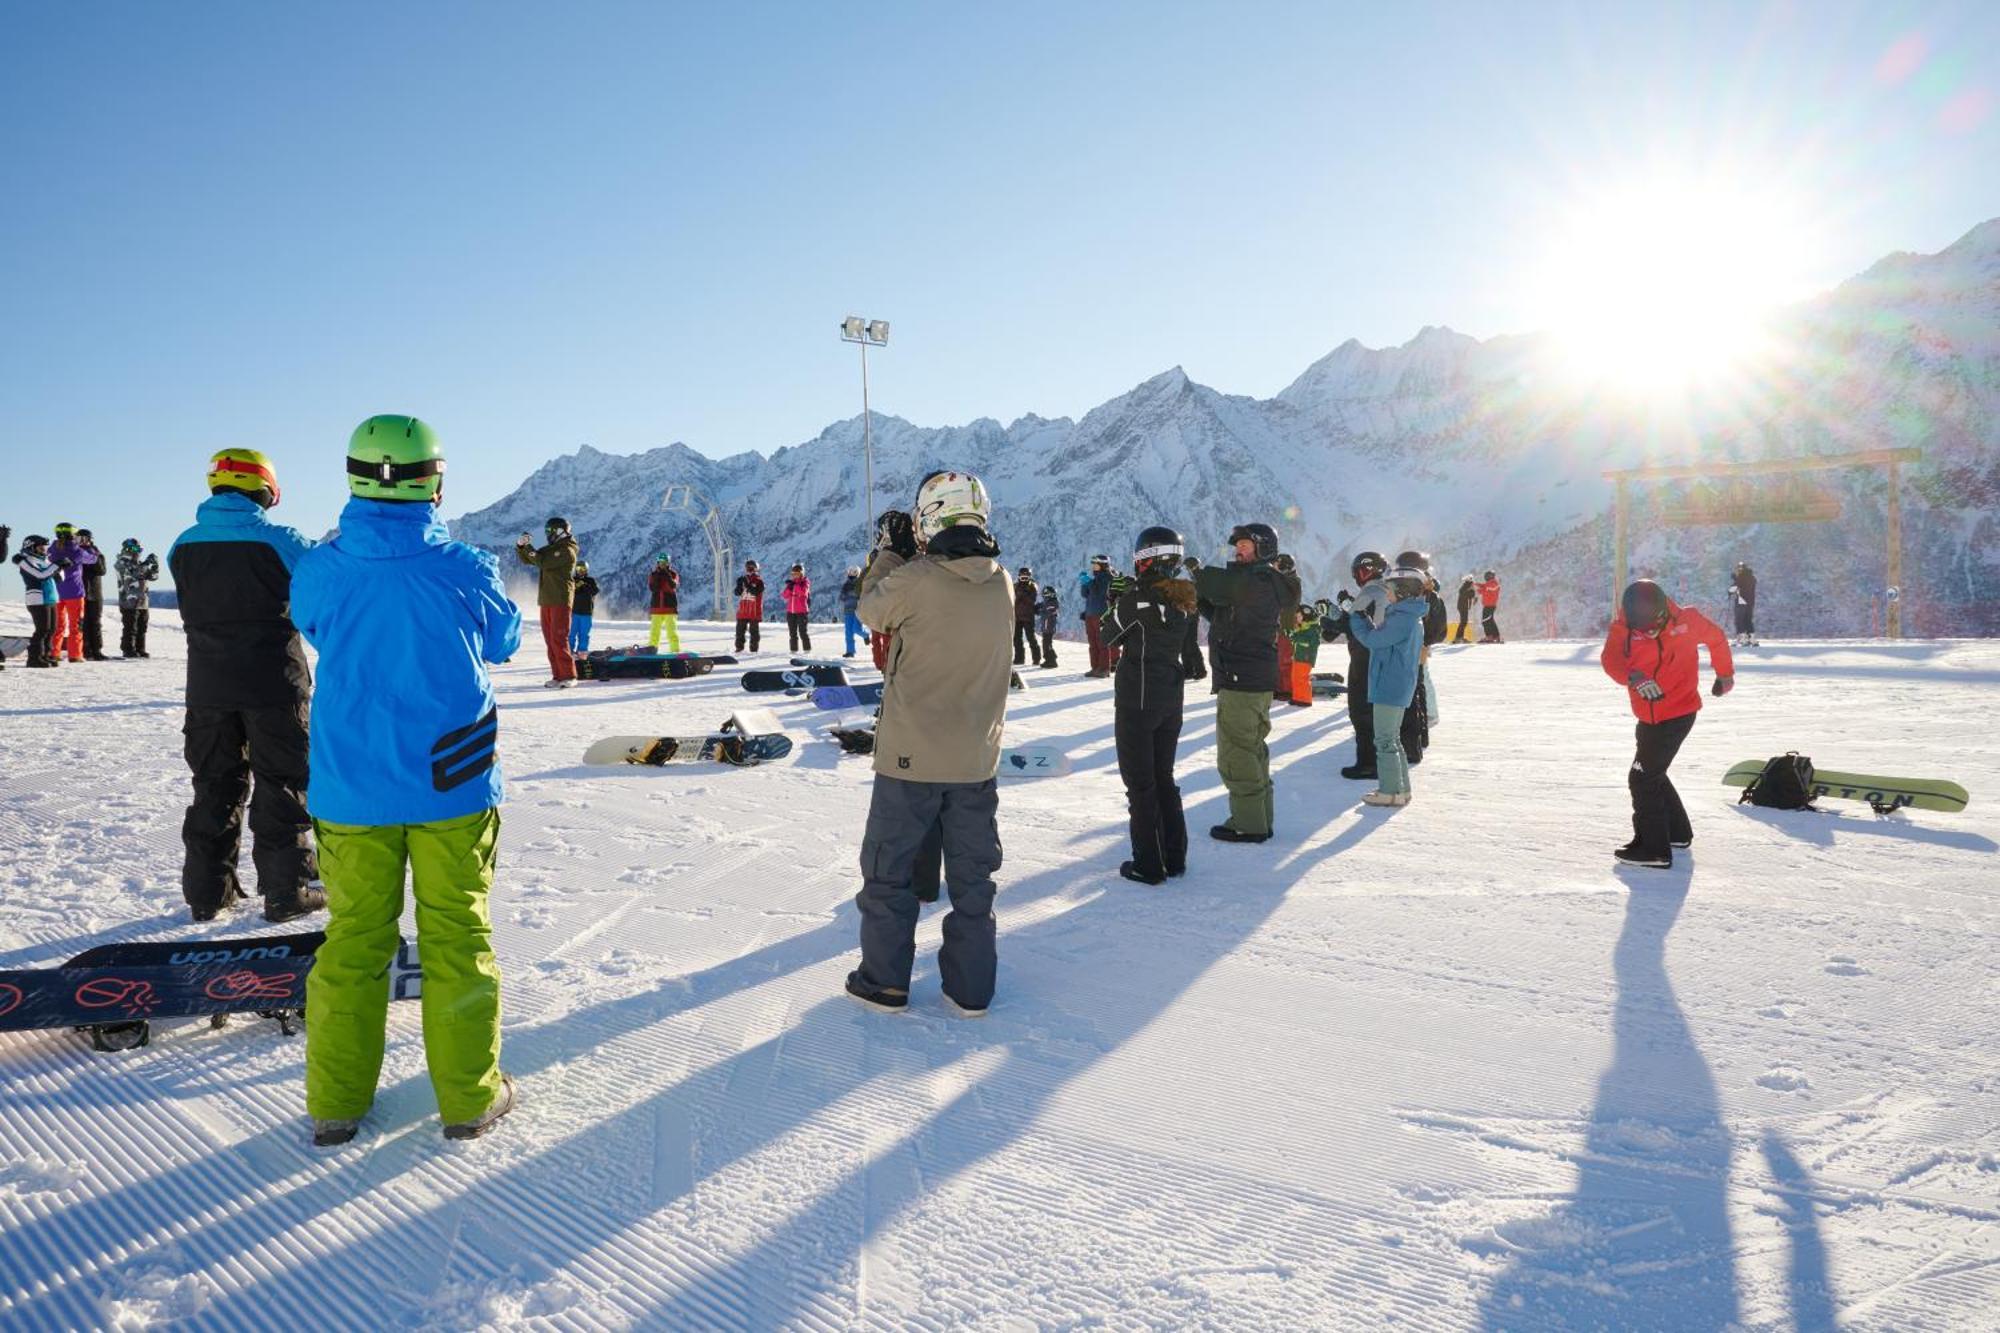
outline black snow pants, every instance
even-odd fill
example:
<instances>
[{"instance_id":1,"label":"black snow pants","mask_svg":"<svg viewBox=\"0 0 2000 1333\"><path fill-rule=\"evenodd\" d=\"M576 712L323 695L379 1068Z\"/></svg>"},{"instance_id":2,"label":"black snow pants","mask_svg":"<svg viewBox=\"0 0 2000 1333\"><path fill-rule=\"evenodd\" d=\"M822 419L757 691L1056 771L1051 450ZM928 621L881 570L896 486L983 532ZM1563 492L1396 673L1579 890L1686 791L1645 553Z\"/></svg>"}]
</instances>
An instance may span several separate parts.
<instances>
[{"instance_id":1,"label":"black snow pants","mask_svg":"<svg viewBox=\"0 0 2000 1333\"><path fill-rule=\"evenodd\" d=\"M748 618L740 618L736 621L735 636L735 647L737 651L745 651L747 637L749 651L759 651L761 621Z\"/></svg>"},{"instance_id":2,"label":"black snow pants","mask_svg":"<svg viewBox=\"0 0 2000 1333\"><path fill-rule=\"evenodd\" d=\"M1633 809L1633 845L1639 852L1671 857L1671 844L1692 841L1691 823L1667 771L1691 730L1698 715L1691 713L1659 723L1636 723L1636 752L1628 777Z\"/></svg>"},{"instance_id":3,"label":"black snow pants","mask_svg":"<svg viewBox=\"0 0 2000 1333\"><path fill-rule=\"evenodd\" d=\"M1179 788L1173 780L1177 743L1183 720L1180 708L1171 709L1117 709L1115 715L1116 750L1120 776L1126 788L1134 868L1146 877L1180 874L1186 868L1188 837Z\"/></svg>"},{"instance_id":4,"label":"black snow pants","mask_svg":"<svg viewBox=\"0 0 2000 1333\"><path fill-rule=\"evenodd\" d=\"M793 652L811 651L808 614L804 613L786 612L786 618L790 643L789 650Z\"/></svg>"},{"instance_id":5,"label":"black snow pants","mask_svg":"<svg viewBox=\"0 0 2000 1333\"><path fill-rule=\"evenodd\" d=\"M1485 607L1482 612L1482 629L1484 640L1492 642L1501 642L1500 630L1497 624L1497 607Z\"/></svg>"},{"instance_id":6,"label":"black snow pants","mask_svg":"<svg viewBox=\"0 0 2000 1333\"><path fill-rule=\"evenodd\" d=\"M145 607L121 607L121 654L127 657L146 656L146 636L149 619L149 609Z\"/></svg>"},{"instance_id":7,"label":"black snow pants","mask_svg":"<svg viewBox=\"0 0 2000 1333\"><path fill-rule=\"evenodd\" d=\"M870 988L908 991L914 964L915 933L921 909L916 880L927 839L940 835L945 887L953 905L943 924L938 973L945 993L966 1009L985 1009L992 999L997 965L993 877L1003 861L997 823L997 783L934 783L905 781L876 774L861 849L862 887L855 901L861 916L859 979Z\"/></svg>"},{"instance_id":8,"label":"black snow pants","mask_svg":"<svg viewBox=\"0 0 2000 1333\"><path fill-rule=\"evenodd\" d=\"M1745 636L1754 636L1754 604L1738 600L1735 609L1735 627L1737 634Z\"/></svg>"},{"instance_id":9,"label":"black snow pants","mask_svg":"<svg viewBox=\"0 0 2000 1333\"><path fill-rule=\"evenodd\" d=\"M1041 653L1040 664L1047 668L1054 668L1058 666L1056 654L1053 626L1045 623L1040 635Z\"/></svg>"},{"instance_id":10,"label":"black snow pants","mask_svg":"<svg viewBox=\"0 0 2000 1333\"><path fill-rule=\"evenodd\" d=\"M103 637L102 633L103 601L96 598L86 598L81 623L85 655L88 660L103 657Z\"/></svg>"},{"instance_id":11,"label":"black snow pants","mask_svg":"<svg viewBox=\"0 0 2000 1333\"><path fill-rule=\"evenodd\" d=\"M27 653L28 665L46 665L56 660L52 652L51 638L54 626L54 608L40 604L30 604L28 608L33 626Z\"/></svg>"},{"instance_id":12,"label":"black snow pants","mask_svg":"<svg viewBox=\"0 0 2000 1333\"><path fill-rule=\"evenodd\" d=\"M195 914L206 915L224 909L242 895L237 869L244 807L248 803L258 890L268 905L290 903L317 874L310 819L303 803L309 772L308 702L253 709L187 708L183 729L185 754L195 793L182 824L185 855L182 879L184 897Z\"/></svg>"},{"instance_id":13,"label":"black snow pants","mask_svg":"<svg viewBox=\"0 0 2000 1333\"><path fill-rule=\"evenodd\" d=\"M1014 665L1024 665L1031 659L1035 665L1040 666L1043 660L1042 646L1038 642L1032 623L1016 622L1014 634Z\"/></svg>"}]
</instances>

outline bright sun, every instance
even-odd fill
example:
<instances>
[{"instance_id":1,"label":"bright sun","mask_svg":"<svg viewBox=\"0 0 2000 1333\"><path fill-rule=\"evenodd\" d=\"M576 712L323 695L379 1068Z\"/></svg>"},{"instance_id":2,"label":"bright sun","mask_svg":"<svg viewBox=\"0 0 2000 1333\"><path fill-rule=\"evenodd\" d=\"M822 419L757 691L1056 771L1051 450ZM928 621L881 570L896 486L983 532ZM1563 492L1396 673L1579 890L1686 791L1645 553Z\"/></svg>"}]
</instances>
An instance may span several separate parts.
<instances>
[{"instance_id":1,"label":"bright sun","mask_svg":"<svg viewBox=\"0 0 2000 1333\"><path fill-rule=\"evenodd\" d=\"M1712 179L1664 177L1580 200L1561 222L1537 297L1574 373L1594 383L1638 394L1685 389L1750 368L1765 346L1765 320L1775 308L1804 294L1807 239L1814 229L1774 191Z\"/></svg>"}]
</instances>

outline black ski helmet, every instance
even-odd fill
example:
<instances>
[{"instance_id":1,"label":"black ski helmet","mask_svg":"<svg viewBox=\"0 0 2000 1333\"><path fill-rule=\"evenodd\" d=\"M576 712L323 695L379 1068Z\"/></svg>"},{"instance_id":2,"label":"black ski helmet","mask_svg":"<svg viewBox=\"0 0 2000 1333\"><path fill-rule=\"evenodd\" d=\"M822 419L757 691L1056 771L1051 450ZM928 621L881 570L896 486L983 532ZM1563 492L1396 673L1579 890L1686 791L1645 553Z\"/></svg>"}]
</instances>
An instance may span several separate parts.
<instances>
[{"instance_id":1,"label":"black ski helmet","mask_svg":"<svg viewBox=\"0 0 2000 1333\"><path fill-rule=\"evenodd\" d=\"M545 531L552 537L560 533L566 533L570 530L566 518L559 516L552 516L545 522Z\"/></svg>"},{"instance_id":2,"label":"black ski helmet","mask_svg":"<svg viewBox=\"0 0 2000 1333\"><path fill-rule=\"evenodd\" d=\"M1668 598L1663 589L1653 580L1643 578L1634 581L1624 590L1621 601L1623 618L1628 628L1645 631L1655 629L1666 620L1670 613Z\"/></svg>"},{"instance_id":3,"label":"black ski helmet","mask_svg":"<svg viewBox=\"0 0 2000 1333\"><path fill-rule=\"evenodd\" d=\"M1388 562L1379 552L1370 550L1357 553L1351 564L1351 574L1357 584L1364 585L1386 573L1389 567Z\"/></svg>"},{"instance_id":4,"label":"black ski helmet","mask_svg":"<svg viewBox=\"0 0 2000 1333\"><path fill-rule=\"evenodd\" d=\"M1427 553L1415 549L1411 549L1400 553L1393 562L1396 566L1419 569L1429 576L1433 570L1432 561Z\"/></svg>"},{"instance_id":5,"label":"black ski helmet","mask_svg":"<svg viewBox=\"0 0 2000 1333\"><path fill-rule=\"evenodd\" d=\"M1229 540L1231 544L1247 539L1253 543L1254 559L1262 561L1274 560L1279 552L1279 540L1274 528L1265 523L1255 522L1239 525L1231 531Z\"/></svg>"},{"instance_id":6,"label":"black ski helmet","mask_svg":"<svg viewBox=\"0 0 2000 1333\"><path fill-rule=\"evenodd\" d=\"M1135 572L1151 567L1149 562L1158 562L1171 574L1185 557L1185 547L1182 535L1178 531L1163 525L1153 525L1142 530L1135 539L1133 555Z\"/></svg>"},{"instance_id":7,"label":"black ski helmet","mask_svg":"<svg viewBox=\"0 0 2000 1333\"><path fill-rule=\"evenodd\" d=\"M1484 570L1484 579L1488 581L1492 581L1497 579L1497 572L1491 569Z\"/></svg>"}]
</instances>

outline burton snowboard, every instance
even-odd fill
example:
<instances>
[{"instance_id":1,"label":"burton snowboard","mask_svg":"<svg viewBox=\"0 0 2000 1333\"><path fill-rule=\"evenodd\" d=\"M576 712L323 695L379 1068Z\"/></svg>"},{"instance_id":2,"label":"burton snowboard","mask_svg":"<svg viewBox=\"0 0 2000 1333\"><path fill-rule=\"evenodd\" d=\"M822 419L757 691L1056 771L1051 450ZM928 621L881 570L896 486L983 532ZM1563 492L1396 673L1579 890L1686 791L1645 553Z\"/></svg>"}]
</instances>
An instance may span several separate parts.
<instances>
[{"instance_id":1,"label":"burton snowboard","mask_svg":"<svg viewBox=\"0 0 2000 1333\"><path fill-rule=\"evenodd\" d=\"M666 652L658 647L642 644L620 647L609 647L589 650L586 656L592 659L602 659L610 657L656 657L672 659L699 660L715 665L736 665L739 659L729 655L702 654L689 651L677 652Z\"/></svg>"},{"instance_id":2,"label":"burton snowboard","mask_svg":"<svg viewBox=\"0 0 2000 1333\"><path fill-rule=\"evenodd\" d=\"M1879 812L1907 807L1953 813L1962 812L1970 799L1963 786L1950 781L1880 777L1831 771L1814 766L1813 800L1825 797L1863 801ZM1724 785L1747 788L1763 771L1766 760L1748 760L1732 766L1722 779Z\"/></svg>"},{"instance_id":3,"label":"burton snowboard","mask_svg":"<svg viewBox=\"0 0 2000 1333\"><path fill-rule=\"evenodd\" d=\"M149 1044L152 1020L209 1015L213 1027L222 1027L230 1014L249 1013L274 1019L288 1036L295 1032L304 1010L305 979L325 934L316 931L285 935L171 942L139 941L102 945L84 952L57 967L0 972L0 1031L71 1027L88 1034L95 1050L132 1050ZM421 993L421 972L413 943L402 941L387 979L392 999L414 998Z\"/></svg>"},{"instance_id":4,"label":"burton snowboard","mask_svg":"<svg viewBox=\"0 0 2000 1333\"><path fill-rule=\"evenodd\" d=\"M619 736L600 739L587 749L583 762L592 765L628 764L659 767L671 763L719 762L739 766L750 766L784 757L792 750L792 741L782 734L782 723L768 709L745 709L733 714L722 730L703 736L675 737Z\"/></svg>"},{"instance_id":5,"label":"burton snowboard","mask_svg":"<svg viewBox=\"0 0 2000 1333\"><path fill-rule=\"evenodd\" d=\"M741 677L744 690L755 692L773 692L791 689L811 689L823 686L838 686L848 684L843 668L817 665L788 669L747 670Z\"/></svg>"},{"instance_id":6,"label":"burton snowboard","mask_svg":"<svg viewBox=\"0 0 2000 1333\"><path fill-rule=\"evenodd\" d=\"M689 656L666 656L650 654L629 655L610 655L599 657L595 655L575 661L577 677L584 680L649 679L686 679L710 673L717 663L712 659Z\"/></svg>"}]
</instances>

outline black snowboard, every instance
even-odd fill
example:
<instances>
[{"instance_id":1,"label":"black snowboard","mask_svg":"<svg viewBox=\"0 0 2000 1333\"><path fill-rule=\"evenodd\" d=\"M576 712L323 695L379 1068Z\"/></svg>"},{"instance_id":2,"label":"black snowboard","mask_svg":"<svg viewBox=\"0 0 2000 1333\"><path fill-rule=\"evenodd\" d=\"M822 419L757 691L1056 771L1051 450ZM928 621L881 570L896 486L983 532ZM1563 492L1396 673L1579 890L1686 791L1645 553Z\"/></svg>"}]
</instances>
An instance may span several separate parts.
<instances>
[{"instance_id":1,"label":"black snowboard","mask_svg":"<svg viewBox=\"0 0 2000 1333\"><path fill-rule=\"evenodd\" d=\"M576 661L577 678L589 680L644 679L686 679L710 673L716 664L710 659L642 654L627 656L610 655L600 658L595 655Z\"/></svg>"},{"instance_id":2,"label":"black snowboard","mask_svg":"<svg viewBox=\"0 0 2000 1333\"><path fill-rule=\"evenodd\" d=\"M824 686L848 684L843 669L836 667L817 665L781 670L753 670L745 672L741 679L745 689L752 692L773 692L791 689L810 689Z\"/></svg>"},{"instance_id":3,"label":"black snowboard","mask_svg":"<svg viewBox=\"0 0 2000 1333\"><path fill-rule=\"evenodd\" d=\"M210 1015L218 1028L231 1013L250 1013L275 1019L289 1036L303 1014L305 979L324 934L318 931L288 935L180 942L139 941L97 946L57 967L0 972L0 1031L73 1027L88 1034L97 1050L130 1050L148 1044L151 1020ZM404 941L387 980L393 999L413 998L420 993L421 974L412 945Z\"/></svg>"}]
</instances>

